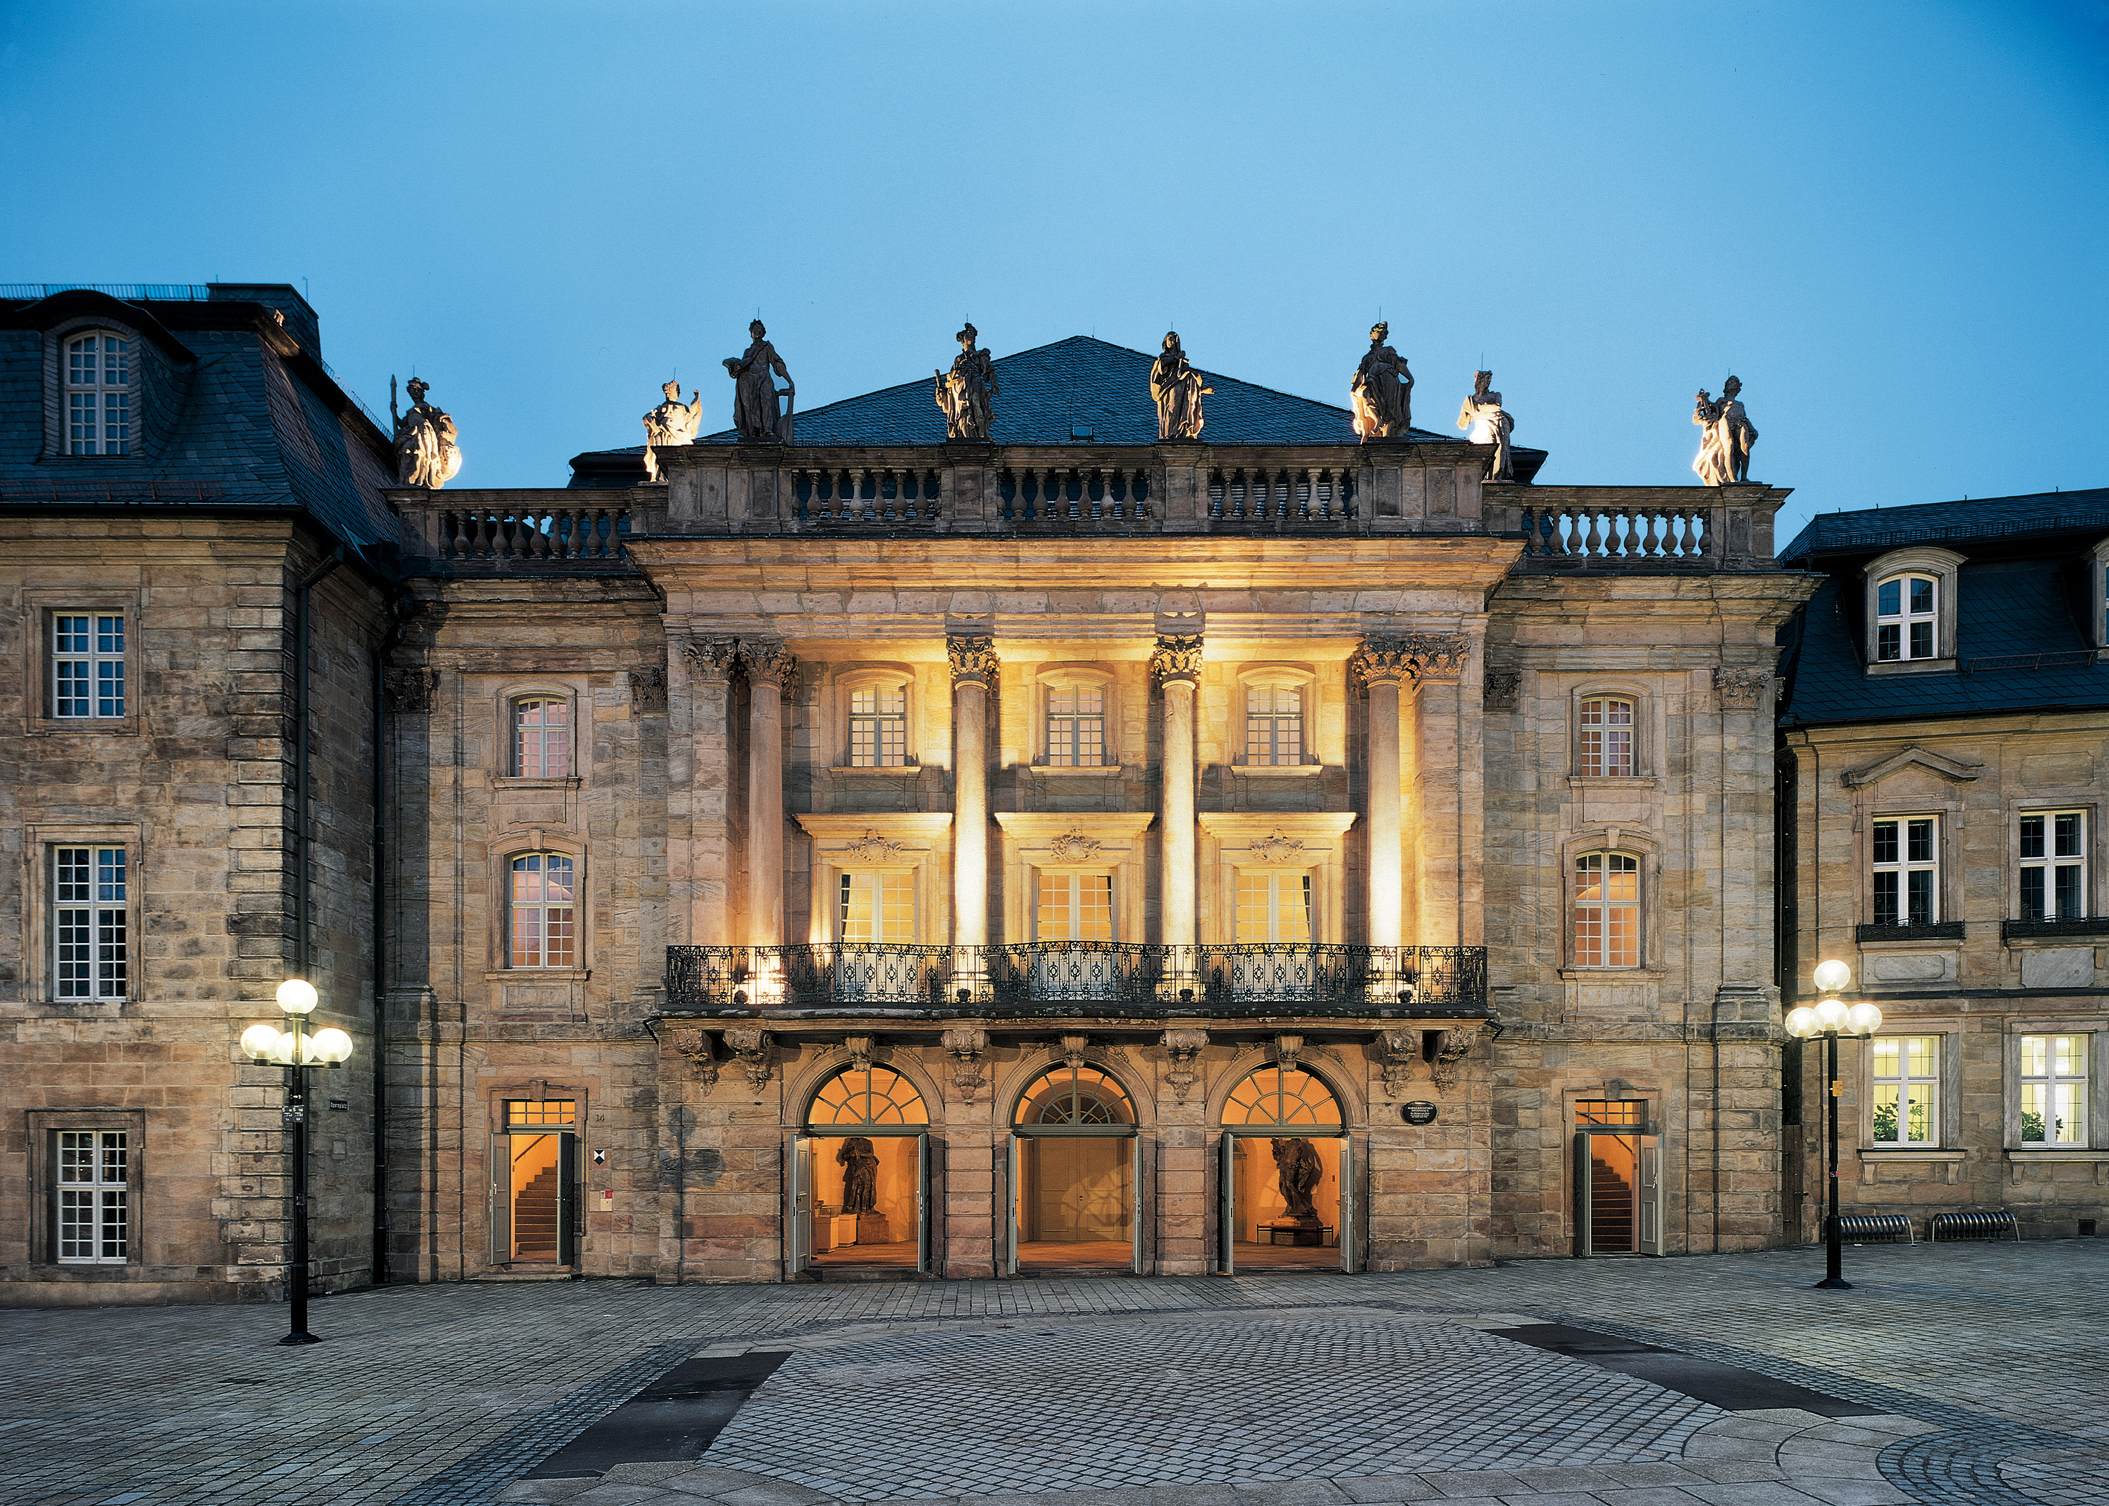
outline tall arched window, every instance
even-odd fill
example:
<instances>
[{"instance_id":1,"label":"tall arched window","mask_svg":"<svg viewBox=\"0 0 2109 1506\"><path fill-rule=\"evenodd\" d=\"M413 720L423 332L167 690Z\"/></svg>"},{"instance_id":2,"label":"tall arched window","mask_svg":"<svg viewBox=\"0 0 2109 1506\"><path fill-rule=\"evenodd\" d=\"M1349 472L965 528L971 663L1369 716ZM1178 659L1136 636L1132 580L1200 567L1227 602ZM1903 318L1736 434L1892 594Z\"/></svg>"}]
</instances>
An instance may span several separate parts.
<instances>
[{"instance_id":1,"label":"tall arched window","mask_svg":"<svg viewBox=\"0 0 2109 1506\"><path fill-rule=\"evenodd\" d=\"M510 865L509 965L516 968L572 968L577 966L577 942L574 859L559 853L531 853L513 859Z\"/></svg>"},{"instance_id":2,"label":"tall arched window","mask_svg":"<svg viewBox=\"0 0 2109 1506\"><path fill-rule=\"evenodd\" d=\"M72 455L129 455L132 423L131 404L132 356L128 339L103 330L66 340L65 383L67 394L68 453Z\"/></svg>"},{"instance_id":3,"label":"tall arched window","mask_svg":"<svg viewBox=\"0 0 2109 1506\"><path fill-rule=\"evenodd\" d=\"M1580 702L1580 726L1579 773L1585 777L1631 777L1635 772L1634 739L1634 706L1631 700L1611 697L1593 697Z\"/></svg>"},{"instance_id":4,"label":"tall arched window","mask_svg":"<svg viewBox=\"0 0 2109 1506\"><path fill-rule=\"evenodd\" d=\"M1938 584L1933 576L1913 573L1894 576L1879 582L1876 594L1876 657L1878 662L1937 658Z\"/></svg>"},{"instance_id":5,"label":"tall arched window","mask_svg":"<svg viewBox=\"0 0 2109 1506\"><path fill-rule=\"evenodd\" d=\"M571 732L568 700L554 697L527 697L512 702L513 742L512 775L523 778L567 778L571 772Z\"/></svg>"},{"instance_id":6,"label":"tall arched window","mask_svg":"<svg viewBox=\"0 0 2109 1506\"><path fill-rule=\"evenodd\" d=\"M1089 1066L1064 1066L1053 1068L1034 1082L1018 1102L1012 1123L1022 1126L1095 1125L1131 1125L1136 1122L1133 1106L1124 1090L1108 1074Z\"/></svg>"},{"instance_id":7,"label":"tall arched window","mask_svg":"<svg viewBox=\"0 0 2109 1506\"><path fill-rule=\"evenodd\" d=\"M1231 1094L1225 1105L1222 1122L1228 1126L1289 1126L1310 1128L1338 1128L1343 1122L1338 1100L1317 1077L1299 1068L1264 1067L1253 1072Z\"/></svg>"},{"instance_id":8,"label":"tall arched window","mask_svg":"<svg viewBox=\"0 0 2109 1506\"><path fill-rule=\"evenodd\" d=\"M1640 966L1640 863L1632 854L1599 851L1580 854L1576 860L1572 917L1574 965L1578 967L1627 968Z\"/></svg>"},{"instance_id":9,"label":"tall arched window","mask_svg":"<svg viewBox=\"0 0 2109 1506\"><path fill-rule=\"evenodd\" d=\"M818 1091L807 1114L807 1123L814 1128L850 1126L862 1127L928 1125L930 1117L921 1095L905 1077L883 1066L857 1067L849 1066L827 1080Z\"/></svg>"}]
</instances>

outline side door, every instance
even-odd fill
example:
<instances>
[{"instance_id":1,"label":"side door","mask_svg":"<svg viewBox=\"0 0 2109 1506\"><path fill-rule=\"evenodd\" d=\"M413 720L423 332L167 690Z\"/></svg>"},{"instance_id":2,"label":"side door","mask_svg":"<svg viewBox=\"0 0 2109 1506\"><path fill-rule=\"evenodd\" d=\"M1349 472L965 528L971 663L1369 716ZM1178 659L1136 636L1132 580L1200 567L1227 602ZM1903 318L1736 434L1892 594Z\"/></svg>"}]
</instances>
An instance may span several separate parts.
<instances>
[{"instance_id":1,"label":"side door","mask_svg":"<svg viewBox=\"0 0 2109 1506\"><path fill-rule=\"evenodd\" d=\"M1005 1274L1015 1276L1018 1272L1020 1233L1019 1220L1022 1215L1022 1198L1020 1184L1020 1157L1021 1137L1014 1133L1008 1139L1006 1188L1007 1196L1005 1223Z\"/></svg>"},{"instance_id":2,"label":"side door","mask_svg":"<svg viewBox=\"0 0 2109 1506\"><path fill-rule=\"evenodd\" d=\"M1355 1228L1356 1210L1353 1147L1352 1137L1344 1135L1339 1138L1339 1185L1338 1240L1341 1267L1344 1272L1356 1271Z\"/></svg>"},{"instance_id":3,"label":"side door","mask_svg":"<svg viewBox=\"0 0 2109 1506\"><path fill-rule=\"evenodd\" d=\"M1584 1258L1593 1256L1593 1171L1592 1136L1585 1128L1574 1132L1574 1171L1576 1220L1575 1255Z\"/></svg>"},{"instance_id":4,"label":"side door","mask_svg":"<svg viewBox=\"0 0 2109 1506\"><path fill-rule=\"evenodd\" d=\"M792 1279L812 1264L812 1177L813 1140L805 1136L793 1137L788 1150L785 1220L785 1279Z\"/></svg>"},{"instance_id":5,"label":"side door","mask_svg":"<svg viewBox=\"0 0 2109 1506\"><path fill-rule=\"evenodd\" d=\"M1137 1274L1145 1273L1145 1240L1143 1218L1144 1207L1143 1184L1144 1160L1142 1135L1131 1136L1132 1158L1131 1195L1132 1269Z\"/></svg>"},{"instance_id":6,"label":"side door","mask_svg":"<svg viewBox=\"0 0 2109 1506\"><path fill-rule=\"evenodd\" d=\"M490 1263L495 1266L509 1264L511 1260L511 1136L501 1131L492 1136L489 1160L489 1194Z\"/></svg>"},{"instance_id":7,"label":"side door","mask_svg":"<svg viewBox=\"0 0 2109 1506\"><path fill-rule=\"evenodd\" d=\"M1219 1173L1219 1236L1220 1248L1219 1269L1224 1274L1234 1274L1234 1250L1236 1230L1236 1138L1226 1131L1220 1138Z\"/></svg>"},{"instance_id":8,"label":"side door","mask_svg":"<svg viewBox=\"0 0 2109 1506\"><path fill-rule=\"evenodd\" d=\"M579 1138L573 1133L561 1133L559 1138L557 1229L558 1233L557 1263L568 1266L576 1263L583 1220L583 1201L580 1174Z\"/></svg>"},{"instance_id":9,"label":"side door","mask_svg":"<svg viewBox=\"0 0 2109 1506\"><path fill-rule=\"evenodd\" d=\"M1656 1256L1663 1255L1663 1180L1661 1168L1661 1139L1659 1135L1645 1134L1637 1137L1637 1176L1635 1196L1635 1248L1638 1253Z\"/></svg>"},{"instance_id":10,"label":"side door","mask_svg":"<svg viewBox=\"0 0 2109 1506\"><path fill-rule=\"evenodd\" d=\"M930 1138L926 1133L916 1136L917 1182L917 1271L926 1274L930 1271Z\"/></svg>"}]
</instances>

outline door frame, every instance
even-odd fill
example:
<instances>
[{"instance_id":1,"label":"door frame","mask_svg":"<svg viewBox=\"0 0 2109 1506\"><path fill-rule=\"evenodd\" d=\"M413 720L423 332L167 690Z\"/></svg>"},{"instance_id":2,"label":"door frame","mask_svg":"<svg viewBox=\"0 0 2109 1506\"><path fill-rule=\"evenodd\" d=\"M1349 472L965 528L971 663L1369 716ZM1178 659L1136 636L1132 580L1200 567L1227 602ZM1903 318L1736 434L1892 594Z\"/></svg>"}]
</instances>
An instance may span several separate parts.
<instances>
[{"instance_id":1,"label":"door frame","mask_svg":"<svg viewBox=\"0 0 2109 1506\"><path fill-rule=\"evenodd\" d=\"M1134 1123L1108 1124L1012 1125L1009 1130L1008 1155L1005 1275L1019 1275L1019 1247L1022 1242L1021 1180L1020 1176L1021 1140L1063 1138L1131 1139L1134 1143L1131 1162L1131 1201L1132 1269L1138 1274L1145 1272L1145 1245L1143 1223L1143 1127Z\"/></svg>"},{"instance_id":2,"label":"door frame","mask_svg":"<svg viewBox=\"0 0 2109 1506\"><path fill-rule=\"evenodd\" d=\"M512 1255L512 1140L552 1135L558 1136L557 1243L556 1268L574 1267L578 1264L579 1220L584 1202L579 1134L575 1125L536 1125L532 1126L502 1126L493 1132L490 1156L491 1175L487 1191L491 1267L503 1267L521 1264L541 1267L548 1263L536 1261L517 1262Z\"/></svg>"},{"instance_id":3,"label":"door frame","mask_svg":"<svg viewBox=\"0 0 2109 1506\"><path fill-rule=\"evenodd\" d=\"M855 1125L833 1124L817 1127L809 1124L794 1132L792 1139L793 1155L801 1141L811 1156L813 1141L853 1138L917 1138L916 1273L929 1275L931 1238L929 1225L932 1200L929 1194L931 1125ZM796 1269L811 1269L812 1168L809 1160L804 1168L803 1211L806 1221L798 1241L804 1252L805 1264ZM791 1231L787 1226L786 1249L792 1245ZM793 1212L787 1196L787 1217Z\"/></svg>"},{"instance_id":4,"label":"door frame","mask_svg":"<svg viewBox=\"0 0 2109 1506\"><path fill-rule=\"evenodd\" d=\"M1218 1125L1223 1145L1219 1153L1219 1201L1220 1273L1234 1274L1235 1215L1234 1140L1246 1138L1336 1139L1341 1142L1339 1170L1339 1210L1336 1214L1340 1270L1351 1273L1358 1269L1352 1223L1355 1213L1353 1131L1346 1123L1336 1126L1258 1125Z\"/></svg>"},{"instance_id":5,"label":"door frame","mask_svg":"<svg viewBox=\"0 0 2109 1506\"><path fill-rule=\"evenodd\" d=\"M1636 1172L1632 1191L1633 1247L1628 1251L1609 1251L1604 1253L1662 1256L1664 1199L1662 1168L1662 1135L1643 1124L1573 1126L1576 1225L1574 1258L1596 1258L1593 1240L1594 1195L1591 1144L1596 1136L1633 1140ZM1652 1152L1652 1195L1644 1205L1642 1188L1646 1184L1643 1168L1649 1165Z\"/></svg>"}]
</instances>

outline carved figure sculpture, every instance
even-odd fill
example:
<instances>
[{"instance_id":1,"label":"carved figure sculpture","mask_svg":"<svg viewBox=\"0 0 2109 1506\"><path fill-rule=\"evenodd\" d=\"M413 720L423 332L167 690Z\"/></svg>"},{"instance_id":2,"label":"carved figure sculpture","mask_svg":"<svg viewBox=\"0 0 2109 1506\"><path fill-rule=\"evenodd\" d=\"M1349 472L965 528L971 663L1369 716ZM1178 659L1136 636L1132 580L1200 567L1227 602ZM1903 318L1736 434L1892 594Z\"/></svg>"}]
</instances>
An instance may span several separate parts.
<instances>
[{"instance_id":1,"label":"carved figure sculpture","mask_svg":"<svg viewBox=\"0 0 2109 1506\"><path fill-rule=\"evenodd\" d=\"M648 439L644 459L648 478L655 482L660 478L657 461L652 446L691 444L699 428L702 408L699 392L694 393L692 402L684 405L679 398L679 383L670 381L662 386L664 401L642 417Z\"/></svg>"},{"instance_id":2,"label":"carved figure sculpture","mask_svg":"<svg viewBox=\"0 0 2109 1506\"><path fill-rule=\"evenodd\" d=\"M955 337L962 347L949 372L935 373L934 400L946 415L948 439L989 441L994 397L1000 393L989 353L976 347L978 332L970 322Z\"/></svg>"},{"instance_id":3,"label":"carved figure sculpture","mask_svg":"<svg viewBox=\"0 0 2109 1506\"><path fill-rule=\"evenodd\" d=\"M1716 403L1704 388L1697 392L1692 422L1703 429L1701 449L1692 467L1704 484L1714 486L1747 482L1750 453L1758 434L1738 398L1743 385L1732 375L1723 383L1722 398Z\"/></svg>"},{"instance_id":4,"label":"carved figure sculpture","mask_svg":"<svg viewBox=\"0 0 2109 1506\"><path fill-rule=\"evenodd\" d=\"M1150 375L1150 389L1158 411L1160 440L1193 440L1199 438L1204 422L1202 396L1214 392L1212 386L1204 385L1204 377L1190 366L1176 332L1168 332L1163 339L1162 352L1153 365Z\"/></svg>"},{"instance_id":5,"label":"carved figure sculpture","mask_svg":"<svg viewBox=\"0 0 2109 1506\"><path fill-rule=\"evenodd\" d=\"M750 324L751 344L742 356L724 360L724 367L736 386L734 426L744 441L789 444L793 442L793 401L796 389L785 364L766 337L766 327L757 319ZM781 376L787 385L783 390L776 389L773 376ZM785 400L779 410L779 399Z\"/></svg>"},{"instance_id":6,"label":"carved figure sculpture","mask_svg":"<svg viewBox=\"0 0 2109 1506\"><path fill-rule=\"evenodd\" d=\"M1410 428L1410 395L1414 381L1406 360L1387 344L1388 323L1380 322L1370 330L1371 348L1358 367L1352 382L1353 426L1360 440L1407 438Z\"/></svg>"},{"instance_id":7,"label":"carved figure sculpture","mask_svg":"<svg viewBox=\"0 0 2109 1506\"><path fill-rule=\"evenodd\" d=\"M1293 1221L1319 1222L1312 1195L1323 1175L1323 1165L1309 1140L1276 1138L1271 1141L1272 1152L1277 1168L1279 1189L1287 1207L1287 1219Z\"/></svg>"},{"instance_id":8,"label":"carved figure sculpture","mask_svg":"<svg viewBox=\"0 0 2109 1506\"><path fill-rule=\"evenodd\" d=\"M837 1151L836 1161L845 1168L842 1210L844 1214L863 1214L875 1211L877 1174L879 1162L870 1139L863 1137L849 1137Z\"/></svg>"},{"instance_id":9,"label":"carved figure sculpture","mask_svg":"<svg viewBox=\"0 0 2109 1506\"><path fill-rule=\"evenodd\" d=\"M1462 402L1457 421L1458 428L1467 431L1467 441L1477 444L1492 444L1495 452L1489 463L1485 479L1502 482L1513 481L1513 467L1509 436L1513 429L1513 420L1505 411L1500 393L1490 390L1491 371L1476 371L1474 391Z\"/></svg>"},{"instance_id":10,"label":"carved figure sculpture","mask_svg":"<svg viewBox=\"0 0 2109 1506\"><path fill-rule=\"evenodd\" d=\"M423 401L430 385L414 376L405 387L413 405L406 413L398 413L395 378L391 376L391 416L394 427L394 445L399 483L406 487L441 488L458 473L462 463L455 423L445 412Z\"/></svg>"}]
</instances>

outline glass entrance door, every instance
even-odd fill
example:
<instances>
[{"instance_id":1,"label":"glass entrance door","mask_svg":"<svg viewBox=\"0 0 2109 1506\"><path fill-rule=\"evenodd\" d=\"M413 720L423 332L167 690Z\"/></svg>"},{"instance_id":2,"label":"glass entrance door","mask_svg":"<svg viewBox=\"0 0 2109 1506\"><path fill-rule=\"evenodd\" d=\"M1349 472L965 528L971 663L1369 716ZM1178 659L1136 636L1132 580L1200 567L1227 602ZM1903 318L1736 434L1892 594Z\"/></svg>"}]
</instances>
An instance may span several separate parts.
<instances>
[{"instance_id":1,"label":"glass entrance door","mask_svg":"<svg viewBox=\"0 0 2109 1506\"><path fill-rule=\"evenodd\" d=\"M1645 1100L1584 1101L1577 1105L1574 1155L1576 1255L1583 1257L1619 1254L1662 1254L1663 1185L1660 1136L1649 1133Z\"/></svg>"},{"instance_id":2,"label":"glass entrance door","mask_svg":"<svg viewBox=\"0 0 2109 1506\"><path fill-rule=\"evenodd\" d=\"M507 1103L507 1128L492 1138L490 1212L493 1264L568 1265L576 1262L579 1207L577 1188L579 1173L574 1104L570 1102L519 1101Z\"/></svg>"},{"instance_id":3,"label":"glass entrance door","mask_svg":"<svg viewBox=\"0 0 2109 1506\"><path fill-rule=\"evenodd\" d=\"M1026 1089L1014 1113L1009 1152L1007 1270L1090 1267L1144 1269L1142 1144L1129 1096L1108 1074L1088 1064L1053 1068Z\"/></svg>"},{"instance_id":4,"label":"glass entrance door","mask_svg":"<svg viewBox=\"0 0 2109 1506\"><path fill-rule=\"evenodd\" d=\"M1298 1068L1260 1068L1232 1091L1224 1110L1219 1166L1219 1268L1226 1273L1252 1267L1356 1269L1354 1170L1350 1144L1337 1100L1319 1080Z\"/></svg>"},{"instance_id":5,"label":"glass entrance door","mask_svg":"<svg viewBox=\"0 0 2109 1506\"><path fill-rule=\"evenodd\" d=\"M785 1214L793 1226L789 1239L803 1244L806 1266L821 1272L847 1266L922 1271L928 1270L930 1199L929 1115L922 1096L908 1079L889 1067L876 1065L847 1067L822 1083L808 1109L805 1134L794 1139L793 1195Z\"/></svg>"}]
</instances>

